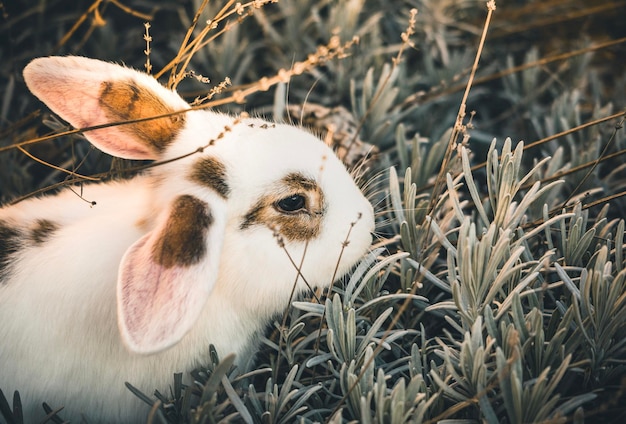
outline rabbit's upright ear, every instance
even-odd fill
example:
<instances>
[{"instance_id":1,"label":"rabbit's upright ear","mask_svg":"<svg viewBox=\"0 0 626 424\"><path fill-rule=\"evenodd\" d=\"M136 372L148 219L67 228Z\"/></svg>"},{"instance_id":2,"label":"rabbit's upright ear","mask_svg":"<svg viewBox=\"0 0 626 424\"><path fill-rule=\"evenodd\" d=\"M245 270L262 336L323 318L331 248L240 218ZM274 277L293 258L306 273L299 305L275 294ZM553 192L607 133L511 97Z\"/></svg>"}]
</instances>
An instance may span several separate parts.
<instances>
[{"instance_id":1,"label":"rabbit's upright ear","mask_svg":"<svg viewBox=\"0 0 626 424\"><path fill-rule=\"evenodd\" d=\"M119 270L117 291L118 321L122 337L128 348L136 353L154 353L174 345L191 329L206 302L217 276L225 223L226 208L223 200L217 198L209 204L192 195L181 195L173 201L168 211L163 214L156 228L133 244L124 255Z\"/></svg>"},{"instance_id":2,"label":"rabbit's upright ear","mask_svg":"<svg viewBox=\"0 0 626 424\"><path fill-rule=\"evenodd\" d=\"M82 57L68 56L70 57L46 57L33 60L24 68L24 78L29 89L53 111L77 128L83 128L119 122L139 120L150 117L164 115L188 109L189 105L177 94L161 85L149 75L114 64ZM165 148L170 144L184 125L185 118L184 114L175 114L163 118L107 127L95 130L85 131L86 138L101 150L114 156L131 159L156 159Z\"/></svg>"}]
</instances>

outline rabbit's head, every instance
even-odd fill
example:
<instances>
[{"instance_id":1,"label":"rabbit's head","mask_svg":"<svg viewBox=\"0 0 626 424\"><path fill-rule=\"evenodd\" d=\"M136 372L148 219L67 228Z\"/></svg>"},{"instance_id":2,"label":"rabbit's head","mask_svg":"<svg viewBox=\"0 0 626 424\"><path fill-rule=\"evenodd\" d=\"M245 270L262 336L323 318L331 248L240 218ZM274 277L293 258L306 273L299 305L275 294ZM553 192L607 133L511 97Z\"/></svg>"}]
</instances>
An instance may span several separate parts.
<instances>
[{"instance_id":1,"label":"rabbit's head","mask_svg":"<svg viewBox=\"0 0 626 424\"><path fill-rule=\"evenodd\" d=\"M33 60L25 69L24 76L30 90L53 110L77 128L86 129L84 133L93 146L120 158L156 160L156 165L148 171L151 186L149 206L135 225L145 234L127 249L119 267L117 293L119 327L125 343L133 351L144 353L156 352L177 343L195 324L211 295L253 317L265 318L284 309L295 285L297 293L314 286L326 287L352 266L369 247L374 224L372 207L359 190L343 165L323 142L302 129L245 117L234 117L191 108L178 94L162 86L150 76L121 66L81 57L50 57ZM121 125L104 125L129 121Z\"/></svg>"}]
</instances>

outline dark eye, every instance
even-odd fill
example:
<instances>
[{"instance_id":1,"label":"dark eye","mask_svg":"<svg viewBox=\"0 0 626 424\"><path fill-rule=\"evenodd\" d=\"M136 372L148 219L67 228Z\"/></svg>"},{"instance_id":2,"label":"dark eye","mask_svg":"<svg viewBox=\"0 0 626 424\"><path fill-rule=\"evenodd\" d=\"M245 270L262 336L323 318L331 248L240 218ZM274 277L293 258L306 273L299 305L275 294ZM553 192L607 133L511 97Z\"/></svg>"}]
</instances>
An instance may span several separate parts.
<instances>
[{"instance_id":1,"label":"dark eye","mask_svg":"<svg viewBox=\"0 0 626 424\"><path fill-rule=\"evenodd\" d=\"M289 213L293 213L305 209L306 201L305 196L298 194L296 194L279 200L276 204L277 209L282 212Z\"/></svg>"}]
</instances>

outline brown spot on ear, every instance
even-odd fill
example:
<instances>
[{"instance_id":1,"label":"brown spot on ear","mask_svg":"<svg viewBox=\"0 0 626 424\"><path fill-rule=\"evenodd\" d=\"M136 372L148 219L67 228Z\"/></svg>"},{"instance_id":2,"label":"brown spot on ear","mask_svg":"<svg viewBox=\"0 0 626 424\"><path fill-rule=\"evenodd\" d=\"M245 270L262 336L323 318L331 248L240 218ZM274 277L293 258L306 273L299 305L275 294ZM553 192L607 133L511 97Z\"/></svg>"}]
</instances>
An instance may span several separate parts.
<instances>
[{"instance_id":1,"label":"brown spot on ear","mask_svg":"<svg viewBox=\"0 0 626 424\"><path fill-rule=\"evenodd\" d=\"M206 255L206 248L205 237L208 229L213 222L213 218L211 214L207 203L189 195L182 195L173 202L172 208L166 224L153 248L152 255L154 261L166 268L171 268L175 266L188 266L198 263Z\"/></svg>"},{"instance_id":2,"label":"brown spot on ear","mask_svg":"<svg viewBox=\"0 0 626 424\"><path fill-rule=\"evenodd\" d=\"M213 157L205 157L196 161L193 165L190 176L191 180L200 184L211 188L217 192L222 197L226 199L230 193L230 188L226 181L226 169L223 163Z\"/></svg>"},{"instance_id":3,"label":"brown spot on ear","mask_svg":"<svg viewBox=\"0 0 626 424\"><path fill-rule=\"evenodd\" d=\"M60 227L55 223L49 220L42 219L36 221L36 226L30 231L31 238L35 244L41 244L46 240Z\"/></svg>"},{"instance_id":4,"label":"brown spot on ear","mask_svg":"<svg viewBox=\"0 0 626 424\"><path fill-rule=\"evenodd\" d=\"M120 81L110 82L106 81L101 84L99 103L105 109L107 116L113 122L141 119L176 112L171 107L150 91L131 81ZM119 126L120 130L140 139L157 152L161 152L170 144L184 124L184 113L172 116Z\"/></svg>"},{"instance_id":5,"label":"brown spot on ear","mask_svg":"<svg viewBox=\"0 0 626 424\"><path fill-rule=\"evenodd\" d=\"M10 227L6 222L0 221L0 283L7 272L9 262L12 256L19 251L21 244L21 240L20 233L15 229Z\"/></svg>"},{"instance_id":6,"label":"brown spot on ear","mask_svg":"<svg viewBox=\"0 0 626 424\"><path fill-rule=\"evenodd\" d=\"M315 181L298 173L292 173L283 178L275 187L271 189L271 194L263 197L245 214L239 228L244 230L256 225L263 225L279 233L288 241L308 241L318 236L321 231L323 217L326 208L322 191ZM294 213L284 213L276 206L277 202L294 194L299 194L306 197L306 209Z\"/></svg>"}]
</instances>

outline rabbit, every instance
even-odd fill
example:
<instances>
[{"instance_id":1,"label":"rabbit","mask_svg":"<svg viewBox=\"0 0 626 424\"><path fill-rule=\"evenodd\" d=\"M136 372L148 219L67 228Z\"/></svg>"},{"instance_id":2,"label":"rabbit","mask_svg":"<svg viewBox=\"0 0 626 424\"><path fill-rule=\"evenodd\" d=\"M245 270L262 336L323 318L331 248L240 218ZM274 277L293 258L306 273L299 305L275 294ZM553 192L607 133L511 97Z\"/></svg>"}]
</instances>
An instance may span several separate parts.
<instances>
[{"instance_id":1,"label":"rabbit","mask_svg":"<svg viewBox=\"0 0 626 424\"><path fill-rule=\"evenodd\" d=\"M356 264L369 249L374 229L374 210L331 149L315 136L294 126L194 109L174 91L162 86L153 76L119 65L80 56L36 58L24 68L24 79L31 92L71 125L82 130L93 147L116 157L158 162L140 175L121 181L97 182L63 190L53 195L29 199L0 208L0 388L6 394L19 390L27 423L44 416L41 401L55 408L63 406L62 416L75 422L143 422L149 409L124 386L126 381L149 395L156 389L168 393L174 372L188 372L210 361L210 344L221 357L234 352L237 365L243 368L256 351L265 327L287 307L295 284L297 294L314 287L325 288ZM122 125L102 125L122 121L132 121Z\"/></svg>"}]
</instances>

